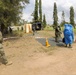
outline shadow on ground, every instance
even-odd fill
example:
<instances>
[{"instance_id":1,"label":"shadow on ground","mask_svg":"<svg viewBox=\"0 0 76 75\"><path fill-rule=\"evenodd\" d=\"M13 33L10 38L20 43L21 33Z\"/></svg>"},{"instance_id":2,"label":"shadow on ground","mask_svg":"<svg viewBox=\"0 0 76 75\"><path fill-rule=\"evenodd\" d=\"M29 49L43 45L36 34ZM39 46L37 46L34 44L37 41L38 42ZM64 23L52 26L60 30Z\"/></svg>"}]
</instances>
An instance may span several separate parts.
<instances>
[{"instance_id":1,"label":"shadow on ground","mask_svg":"<svg viewBox=\"0 0 76 75\"><path fill-rule=\"evenodd\" d=\"M51 46L55 46L64 47L64 44L61 40L60 38L59 42L55 42L55 39L53 38L48 38L48 41ZM46 39L44 38L36 38L36 40L44 46L46 45Z\"/></svg>"}]
</instances>

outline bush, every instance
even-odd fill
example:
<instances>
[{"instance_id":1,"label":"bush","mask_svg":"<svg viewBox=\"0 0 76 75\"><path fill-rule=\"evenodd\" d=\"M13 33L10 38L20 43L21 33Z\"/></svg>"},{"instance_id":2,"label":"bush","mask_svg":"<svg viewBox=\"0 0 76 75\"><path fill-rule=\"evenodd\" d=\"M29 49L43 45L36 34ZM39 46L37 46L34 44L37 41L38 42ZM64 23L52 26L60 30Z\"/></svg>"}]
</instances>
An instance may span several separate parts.
<instances>
[{"instance_id":1,"label":"bush","mask_svg":"<svg viewBox=\"0 0 76 75\"><path fill-rule=\"evenodd\" d=\"M43 29L49 31L55 30L52 28L54 27L47 26Z\"/></svg>"}]
</instances>

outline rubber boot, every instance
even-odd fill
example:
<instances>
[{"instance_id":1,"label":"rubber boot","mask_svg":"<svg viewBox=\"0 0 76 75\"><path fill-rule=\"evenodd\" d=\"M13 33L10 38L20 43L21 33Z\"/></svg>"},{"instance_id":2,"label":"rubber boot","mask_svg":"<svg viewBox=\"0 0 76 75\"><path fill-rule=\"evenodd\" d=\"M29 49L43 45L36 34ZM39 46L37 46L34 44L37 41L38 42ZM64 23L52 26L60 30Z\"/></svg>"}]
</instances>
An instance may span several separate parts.
<instances>
[{"instance_id":1,"label":"rubber boot","mask_svg":"<svg viewBox=\"0 0 76 75\"><path fill-rule=\"evenodd\" d=\"M69 44L69 48L72 48L71 44Z\"/></svg>"},{"instance_id":2,"label":"rubber boot","mask_svg":"<svg viewBox=\"0 0 76 75\"><path fill-rule=\"evenodd\" d=\"M67 44L64 46L67 47Z\"/></svg>"}]
</instances>

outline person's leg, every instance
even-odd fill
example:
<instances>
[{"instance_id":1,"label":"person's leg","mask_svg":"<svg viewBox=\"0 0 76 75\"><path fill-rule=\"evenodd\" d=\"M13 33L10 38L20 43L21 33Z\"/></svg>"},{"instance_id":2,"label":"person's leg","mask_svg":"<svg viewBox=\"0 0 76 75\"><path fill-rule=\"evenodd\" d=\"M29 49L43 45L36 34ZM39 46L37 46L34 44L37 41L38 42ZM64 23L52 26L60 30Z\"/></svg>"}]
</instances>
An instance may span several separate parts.
<instances>
[{"instance_id":1,"label":"person's leg","mask_svg":"<svg viewBox=\"0 0 76 75\"><path fill-rule=\"evenodd\" d=\"M57 42L59 42L59 37L57 37Z\"/></svg>"},{"instance_id":2,"label":"person's leg","mask_svg":"<svg viewBox=\"0 0 76 75\"><path fill-rule=\"evenodd\" d=\"M55 42L57 42L57 38L56 31L55 32Z\"/></svg>"},{"instance_id":3,"label":"person's leg","mask_svg":"<svg viewBox=\"0 0 76 75\"><path fill-rule=\"evenodd\" d=\"M0 55L1 63L5 65L11 65L12 63L13 62L8 62L6 57L5 54L2 44L1 42L0 44Z\"/></svg>"},{"instance_id":4,"label":"person's leg","mask_svg":"<svg viewBox=\"0 0 76 75\"><path fill-rule=\"evenodd\" d=\"M35 35L35 31L33 31L33 35Z\"/></svg>"},{"instance_id":5,"label":"person's leg","mask_svg":"<svg viewBox=\"0 0 76 75\"><path fill-rule=\"evenodd\" d=\"M55 38L55 42L59 42L59 37L57 35Z\"/></svg>"},{"instance_id":6,"label":"person's leg","mask_svg":"<svg viewBox=\"0 0 76 75\"><path fill-rule=\"evenodd\" d=\"M65 47L67 47L67 44L65 44Z\"/></svg>"},{"instance_id":7,"label":"person's leg","mask_svg":"<svg viewBox=\"0 0 76 75\"><path fill-rule=\"evenodd\" d=\"M0 49L0 55L1 61L3 64L7 64L9 62L7 60L3 49Z\"/></svg>"},{"instance_id":8,"label":"person's leg","mask_svg":"<svg viewBox=\"0 0 76 75\"><path fill-rule=\"evenodd\" d=\"M57 42L57 37L55 37L55 42Z\"/></svg>"},{"instance_id":9,"label":"person's leg","mask_svg":"<svg viewBox=\"0 0 76 75\"><path fill-rule=\"evenodd\" d=\"M69 44L69 48L72 48L71 44Z\"/></svg>"},{"instance_id":10,"label":"person's leg","mask_svg":"<svg viewBox=\"0 0 76 75\"><path fill-rule=\"evenodd\" d=\"M55 32L55 42L59 42L59 36L58 32Z\"/></svg>"}]
</instances>

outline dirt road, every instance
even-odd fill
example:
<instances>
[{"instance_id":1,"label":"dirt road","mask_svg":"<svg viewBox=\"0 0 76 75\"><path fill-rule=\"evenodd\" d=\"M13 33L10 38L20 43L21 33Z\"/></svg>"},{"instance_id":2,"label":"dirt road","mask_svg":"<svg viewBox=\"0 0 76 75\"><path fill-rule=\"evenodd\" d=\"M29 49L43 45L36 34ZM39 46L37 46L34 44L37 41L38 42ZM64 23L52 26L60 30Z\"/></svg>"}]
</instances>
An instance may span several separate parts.
<instances>
[{"instance_id":1,"label":"dirt road","mask_svg":"<svg viewBox=\"0 0 76 75\"><path fill-rule=\"evenodd\" d=\"M18 39L4 41L3 45L4 47L5 52L8 59L8 61L12 61L13 63L12 65L6 66L2 64L0 66L0 75L76 75L76 43L75 43L71 46L73 46L73 48L57 47L51 47L47 48L41 44L37 41L36 41L34 36L29 36L27 35L29 34L25 35L22 37ZM48 36L42 33L44 32L39 32L39 36L40 34L42 38L42 36L44 37ZM50 33L51 32L47 32L49 36L49 33L51 37L54 36L52 32Z\"/></svg>"}]
</instances>

